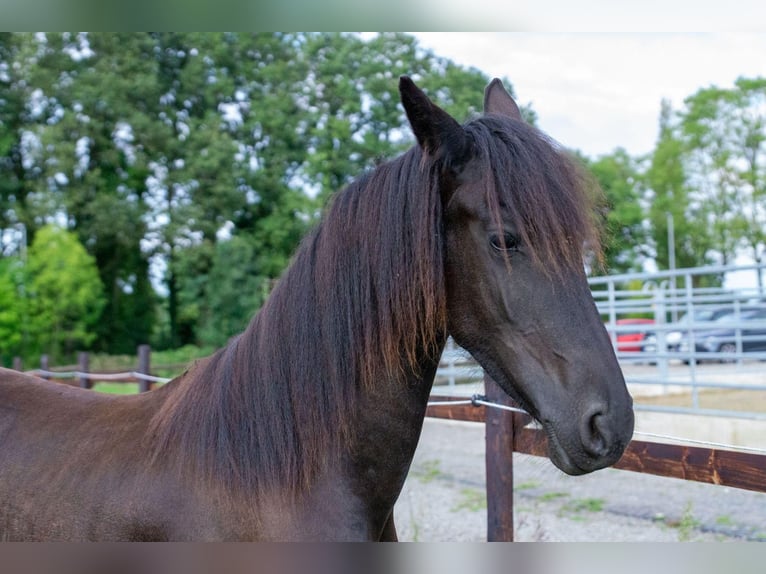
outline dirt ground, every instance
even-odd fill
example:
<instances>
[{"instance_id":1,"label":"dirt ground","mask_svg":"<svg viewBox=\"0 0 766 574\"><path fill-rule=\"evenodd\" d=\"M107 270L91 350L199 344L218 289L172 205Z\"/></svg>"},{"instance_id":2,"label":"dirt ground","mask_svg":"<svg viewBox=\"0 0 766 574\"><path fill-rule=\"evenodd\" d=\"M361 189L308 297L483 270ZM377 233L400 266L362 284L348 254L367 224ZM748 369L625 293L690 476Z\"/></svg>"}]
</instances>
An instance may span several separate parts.
<instances>
[{"instance_id":1,"label":"dirt ground","mask_svg":"<svg viewBox=\"0 0 766 574\"><path fill-rule=\"evenodd\" d=\"M766 412L766 391L748 390L737 390L707 389L699 391L699 404L700 408L718 409L722 410ZM663 395L641 396L635 396L636 404L689 407L693 404L690 392Z\"/></svg>"},{"instance_id":2,"label":"dirt ground","mask_svg":"<svg viewBox=\"0 0 766 574\"><path fill-rule=\"evenodd\" d=\"M515 539L521 541L766 541L766 494L610 469L579 477L565 476L546 459L518 454L514 457L514 507ZM434 419L426 419L422 437L409 475L395 510L396 523L400 539L406 541L486 541L486 513L484 457L484 428L482 424Z\"/></svg>"}]
</instances>

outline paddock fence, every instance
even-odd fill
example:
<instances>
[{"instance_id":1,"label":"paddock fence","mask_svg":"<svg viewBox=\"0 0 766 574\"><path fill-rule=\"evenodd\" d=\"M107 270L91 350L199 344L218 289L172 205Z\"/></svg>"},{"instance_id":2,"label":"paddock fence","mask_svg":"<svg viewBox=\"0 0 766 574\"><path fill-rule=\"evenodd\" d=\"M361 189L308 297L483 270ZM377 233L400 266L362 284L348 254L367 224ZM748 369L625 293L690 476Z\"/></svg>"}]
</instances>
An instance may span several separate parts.
<instances>
[{"instance_id":1,"label":"paddock fence","mask_svg":"<svg viewBox=\"0 0 766 574\"><path fill-rule=\"evenodd\" d=\"M488 403L514 408L514 404L495 382L485 376L485 395L467 400L459 396L433 394L425 416L486 424L487 541L514 541L513 454L517 453L543 457L547 456L547 437L544 431L534 424L531 417L525 413L493 408L480 403ZM733 447L725 448L711 446L705 447L666 442L633 439L614 468L666 477L745 489L758 492L766 492L766 449L751 449L757 452L744 452Z\"/></svg>"},{"instance_id":2,"label":"paddock fence","mask_svg":"<svg viewBox=\"0 0 766 574\"><path fill-rule=\"evenodd\" d=\"M171 379L153 374L151 362L151 347L145 344L137 346L137 355L136 366L135 370L125 371L90 372L90 355L86 352L79 352L78 357L78 364L51 368L47 354L40 357L40 368L24 371L20 358L14 358L13 369L45 379L92 390L95 382L138 383L138 392L148 392L158 383L166 383ZM155 371L166 371L175 372L184 368L186 364L174 364L154 366Z\"/></svg>"},{"instance_id":3,"label":"paddock fence","mask_svg":"<svg viewBox=\"0 0 766 574\"><path fill-rule=\"evenodd\" d=\"M766 263L756 265L705 267L653 273L638 273L591 278L589 282L596 306L609 333L640 420L663 421L662 428L651 428L652 432L637 431L621 459L613 468L766 493L766 292L763 285ZM432 417L486 424L487 539L499 541L513 541L513 453L547 457L547 437L528 415L515 408L508 396L484 373L471 357L449 342L426 415ZM748 444L731 444L727 437L717 440L717 431L731 421ZM669 420L684 430L670 433L664 426Z\"/></svg>"}]
</instances>

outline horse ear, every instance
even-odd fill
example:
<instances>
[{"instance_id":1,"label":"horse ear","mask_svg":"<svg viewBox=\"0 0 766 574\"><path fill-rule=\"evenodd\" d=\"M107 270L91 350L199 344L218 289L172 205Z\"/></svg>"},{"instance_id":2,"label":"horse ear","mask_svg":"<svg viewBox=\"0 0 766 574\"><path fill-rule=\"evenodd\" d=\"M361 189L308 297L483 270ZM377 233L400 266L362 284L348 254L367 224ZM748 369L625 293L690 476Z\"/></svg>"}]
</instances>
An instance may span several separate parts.
<instances>
[{"instance_id":1,"label":"horse ear","mask_svg":"<svg viewBox=\"0 0 766 574\"><path fill-rule=\"evenodd\" d=\"M455 169L464 164L470 157L470 145L469 138L462 126L446 112L431 102L424 92L418 88L408 76L400 76L399 88L401 100L414 134L421 148L427 153L444 161L446 167Z\"/></svg>"},{"instance_id":2,"label":"horse ear","mask_svg":"<svg viewBox=\"0 0 766 574\"><path fill-rule=\"evenodd\" d=\"M494 78L485 89L484 100L484 112L504 115L518 120L522 120L520 111L516 103L504 87L500 79Z\"/></svg>"}]
</instances>

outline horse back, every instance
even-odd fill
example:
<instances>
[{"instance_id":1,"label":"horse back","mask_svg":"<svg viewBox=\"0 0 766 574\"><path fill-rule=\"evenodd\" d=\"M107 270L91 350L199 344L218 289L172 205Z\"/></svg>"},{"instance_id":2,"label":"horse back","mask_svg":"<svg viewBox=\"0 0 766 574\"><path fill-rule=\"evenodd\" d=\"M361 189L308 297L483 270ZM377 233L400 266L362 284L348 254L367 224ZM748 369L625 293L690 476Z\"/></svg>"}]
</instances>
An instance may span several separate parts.
<instances>
[{"instance_id":1,"label":"horse back","mask_svg":"<svg viewBox=\"0 0 766 574\"><path fill-rule=\"evenodd\" d=\"M152 465L146 431L152 417L161 403L161 393L126 396L113 396L47 381L0 368L0 539L15 540L161 539L167 526L162 520L162 507L173 503L172 481Z\"/></svg>"}]
</instances>

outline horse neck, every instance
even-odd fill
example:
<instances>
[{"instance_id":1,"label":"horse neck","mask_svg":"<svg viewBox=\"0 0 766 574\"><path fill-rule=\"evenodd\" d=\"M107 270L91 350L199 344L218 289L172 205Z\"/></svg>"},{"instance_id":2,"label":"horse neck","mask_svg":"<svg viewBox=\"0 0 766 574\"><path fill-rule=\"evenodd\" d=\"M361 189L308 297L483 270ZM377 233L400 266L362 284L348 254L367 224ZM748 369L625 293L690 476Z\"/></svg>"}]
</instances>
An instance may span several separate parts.
<instances>
[{"instance_id":1,"label":"horse neck","mask_svg":"<svg viewBox=\"0 0 766 574\"><path fill-rule=\"evenodd\" d=\"M446 331L439 211L437 190L412 184L411 179L379 188L372 177L369 185L354 187L339 195L322 224L304 240L291 265L246 331L177 384L177 390L156 422L162 448L198 453L198 467L207 467L210 478L243 489L285 487L298 492L351 449L362 449L371 438L380 445L390 446L394 440L405 442L404 456L395 466L407 468L421 428L427 399ZM418 157L386 168L407 174L416 168ZM385 181L400 181L401 173L385 173Z\"/></svg>"}]
</instances>

